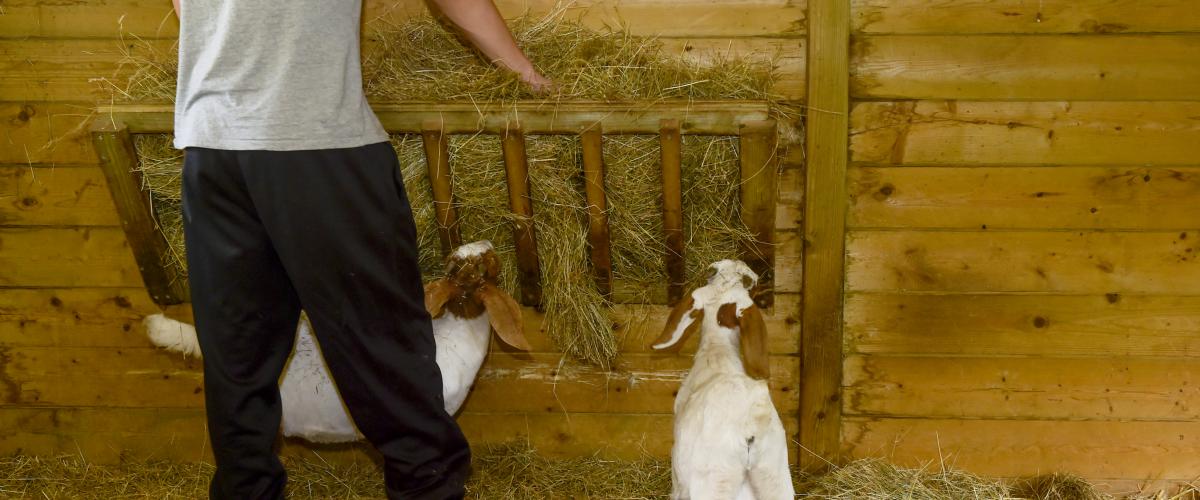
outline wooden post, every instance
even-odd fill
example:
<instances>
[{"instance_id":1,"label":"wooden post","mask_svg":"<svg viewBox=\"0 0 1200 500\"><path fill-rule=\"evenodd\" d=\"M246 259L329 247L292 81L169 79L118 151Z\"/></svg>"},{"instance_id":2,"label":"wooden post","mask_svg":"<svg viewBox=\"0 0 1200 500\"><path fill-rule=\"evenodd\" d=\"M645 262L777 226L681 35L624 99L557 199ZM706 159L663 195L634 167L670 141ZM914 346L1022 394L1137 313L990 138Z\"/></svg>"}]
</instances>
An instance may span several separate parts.
<instances>
[{"instance_id":1,"label":"wooden post","mask_svg":"<svg viewBox=\"0 0 1200 500\"><path fill-rule=\"evenodd\" d=\"M777 185L776 125L774 120L747 122L742 129L739 139L741 181L740 186L741 218L746 227L754 234L756 240L744 243L742 250L742 258L760 277L758 288L752 292L757 305L765 308L773 305L775 204Z\"/></svg>"},{"instance_id":2,"label":"wooden post","mask_svg":"<svg viewBox=\"0 0 1200 500\"><path fill-rule=\"evenodd\" d=\"M438 120L428 120L422 123L422 138L432 191L435 215L441 248L444 256L449 254L462 243L453 203L452 184L452 172L450 168L448 138Z\"/></svg>"},{"instance_id":3,"label":"wooden post","mask_svg":"<svg viewBox=\"0 0 1200 500\"><path fill-rule=\"evenodd\" d=\"M668 276L668 305L675 305L683 296L686 283L682 206L681 158L682 142L678 119L665 119L660 122L660 141L663 194L663 228L667 247L665 257Z\"/></svg>"},{"instance_id":4,"label":"wooden post","mask_svg":"<svg viewBox=\"0 0 1200 500\"><path fill-rule=\"evenodd\" d=\"M804 234L805 238L801 361L800 460L802 468L812 473L821 470L840 459L841 412L843 300L846 200L846 173L848 154L849 1L841 0L809 0L809 25L806 147L807 169Z\"/></svg>"},{"instance_id":5,"label":"wooden post","mask_svg":"<svg viewBox=\"0 0 1200 500\"><path fill-rule=\"evenodd\" d=\"M122 123L98 118L91 130L94 147L99 157L109 190L120 217L125 234L133 251L138 267L151 298L159 305L174 305L190 300L185 281L173 267L166 266L170 250L168 242L158 229L150 199L150 193L142 189L142 180L136 164L136 153L129 129Z\"/></svg>"},{"instance_id":6,"label":"wooden post","mask_svg":"<svg viewBox=\"0 0 1200 500\"><path fill-rule=\"evenodd\" d=\"M502 142L510 207L516 218L514 225L514 240L516 249L522 304L531 307L539 307L541 302L540 268L533 217L525 137L518 125L506 130L502 137Z\"/></svg>"},{"instance_id":7,"label":"wooden post","mask_svg":"<svg viewBox=\"0 0 1200 500\"><path fill-rule=\"evenodd\" d=\"M612 289L612 273L610 241L604 178L605 174L602 147L602 132L600 124L596 123L583 131L581 135L582 156L585 181L585 195L588 211L588 239L590 247L590 257L598 289L606 297L610 296Z\"/></svg>"}]
</instances>

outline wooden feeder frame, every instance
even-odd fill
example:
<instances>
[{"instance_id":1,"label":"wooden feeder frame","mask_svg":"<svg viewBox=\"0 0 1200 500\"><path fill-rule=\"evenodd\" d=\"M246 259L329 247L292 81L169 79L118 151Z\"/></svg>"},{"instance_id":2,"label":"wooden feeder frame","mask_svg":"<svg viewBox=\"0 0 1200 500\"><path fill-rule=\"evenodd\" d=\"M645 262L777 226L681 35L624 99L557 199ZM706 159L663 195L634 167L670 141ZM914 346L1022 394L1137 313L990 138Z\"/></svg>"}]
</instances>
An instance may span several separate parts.
<instances>
[{"instance_id":1,"label":"wooden feeder frame","mask_svg":"<svg viewBox=\"0 0 1200 500\"><path fill-rule=\"evenodd\" d=\"M521 303L530 307L541 303L540 275L525 145L525 135L580 135L591 264L598 289L607 296L612 290L611 253L604 182L602 135L659 135L661 144L663 189L663 226L667 249L664 256L668 277L668 302L673 305L683 296L685 284L681 173L682 135L718 135L739 137L741 219L756 238L741 249L742 259L762 277L754 297L761 307L769 307L773 301L775 203L777 187L776 125L765 102L727 102L705 101L622 104L581 102L557 103L530 101L501 105L411 103L372 106L387 133L421 134L429 172L441 249L444 255L462 243L453 201L453 188L448 135L486 133L500 135L511 209L517 217L513 230L518 263ZM150 296L160 306L189 302L188 290L175 268L163 265L170 250L164 236L159 232L148 192L138 171L132 134L173 133L174 111L170 105L119 105L101 107L90 131L112 196Z\"/></svg>"}]
</instances>

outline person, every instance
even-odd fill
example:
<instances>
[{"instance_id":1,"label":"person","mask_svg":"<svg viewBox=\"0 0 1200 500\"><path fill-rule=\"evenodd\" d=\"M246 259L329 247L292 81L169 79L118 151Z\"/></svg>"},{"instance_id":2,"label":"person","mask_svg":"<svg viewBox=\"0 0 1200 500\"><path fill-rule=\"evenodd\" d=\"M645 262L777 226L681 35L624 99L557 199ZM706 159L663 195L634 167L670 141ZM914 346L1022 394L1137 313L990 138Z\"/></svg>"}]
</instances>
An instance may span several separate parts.
<instances>
[{"instance_id":1,"label":"person","mask_svg":"<svg viewBox=\"0 0 1200 500\"><path fill-rule=\"evenodd\" d=\"M468 444L453 418L444 411L430 318L424 308L414 223L394 150L363 94L359 48L361 0L309 0L273 1L173 0L180 27L174 147L184 150L183 187L184 226L194 318L203 355L207 421L216 467L210 486L211 498L250 499L283 497L287 475L273 448L282 417L277 383L292 348L300 310L305 310L342 398L360 431L382 456L386 492L389 498L462 498L470 459ZM550 85L518 47L491 0L432 0L436 9L491 61L518 74L535 91Z\"/></svg>"}]
</instances>

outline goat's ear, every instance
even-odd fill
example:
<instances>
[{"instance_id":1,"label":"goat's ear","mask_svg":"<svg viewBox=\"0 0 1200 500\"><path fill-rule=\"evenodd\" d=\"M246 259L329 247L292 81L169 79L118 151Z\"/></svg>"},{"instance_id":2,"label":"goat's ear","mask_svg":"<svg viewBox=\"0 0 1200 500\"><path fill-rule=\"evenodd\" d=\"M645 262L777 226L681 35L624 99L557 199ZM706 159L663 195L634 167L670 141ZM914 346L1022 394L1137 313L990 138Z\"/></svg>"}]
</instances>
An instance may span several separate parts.
<instances>
[{"instance_id":1,"label":"goat's ear","mask_svg":"<svg viewBox=\"0 0 1200 500\"><path fill-rule=\"evenodd\" d=\"M489 283L485 283L476 291L476 296L482 303L488 314L489 322L492 328L503 342L514 348L528 352L532 347L523 334L522 315L520 307L508 293Z\"/></svg>"},{"instance_id":2,"label":"goat's ear","mask_svg":"<svg viewBox=\"0 0 1200 500\"><path fill-rule=\"evenodd\" d=\"M663 350L675 347L680 347L698 330L702 323L704 310L695 308L694 300L690 295L680 301L671 312L661 335L651 345L652 349Z\"/></svg>"},{"instance_id":3,"label":"goat's ear","mask_svg":"<svg viewBox=\"0 0 1200 500\"><path fill-rule=\"evenodd\" d=\"M751 305L742 311L739 321L739 328L740 350L746 372L752 378L762 380L769 378L769 361L765 323L760 310L755 305Z\"/></svg>"},{"instance_id":4,"label":"goat's ear","mask_svg":"<svg viewBox=\"0 0 1200 500\"><path fill-rule=\"evenodd\" d=\"M448 278L442 278L426 284L424 288L425 306L428 313L434 318L438 318L443 314L446 303L453 297L461 292L460 287Z\"/></svg>"}]
</instances>

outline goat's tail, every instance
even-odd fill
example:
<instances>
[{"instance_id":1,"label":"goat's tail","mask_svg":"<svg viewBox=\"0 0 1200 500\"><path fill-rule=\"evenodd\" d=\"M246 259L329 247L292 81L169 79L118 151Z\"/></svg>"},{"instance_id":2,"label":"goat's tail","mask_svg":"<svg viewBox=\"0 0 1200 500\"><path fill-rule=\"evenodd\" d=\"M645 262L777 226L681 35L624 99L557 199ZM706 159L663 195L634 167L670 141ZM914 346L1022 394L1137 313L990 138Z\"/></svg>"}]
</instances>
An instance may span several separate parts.
<instances>
[{"instance_id":1,"label":"goat's tail","mask_svg":"<svg viewBox=\"0 0 1200 500\"><path fill-rule=\"evenodd\" d=\"M143 321L148 338L154 345L189 356L200 358L201 352L194 326L189 324L172 319L162 314L153 314L146 317Z\"/></svg>"}]
</instances>

